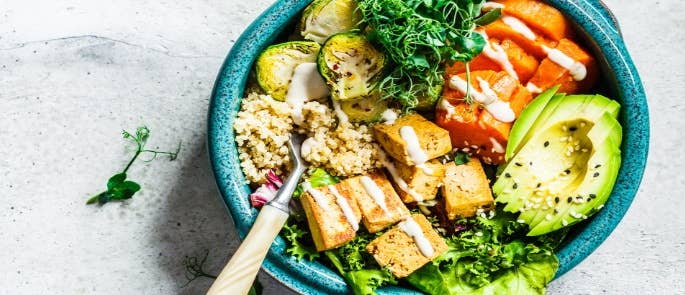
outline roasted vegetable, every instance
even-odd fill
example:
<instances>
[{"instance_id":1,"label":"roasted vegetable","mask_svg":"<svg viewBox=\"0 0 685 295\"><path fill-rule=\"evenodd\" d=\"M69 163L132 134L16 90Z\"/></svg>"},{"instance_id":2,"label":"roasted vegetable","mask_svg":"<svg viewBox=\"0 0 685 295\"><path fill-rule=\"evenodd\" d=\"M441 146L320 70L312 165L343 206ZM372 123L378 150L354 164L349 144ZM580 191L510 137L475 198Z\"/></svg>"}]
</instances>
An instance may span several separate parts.
<instances>
[{"instance_id":1,"label":"roasted vegetable","mask_svg":"<svg viewBox=\"0 0 685 295\"><path fill-rule=\"evenodd\" d=\"M275 99L283 101L286 96L289 84L296 66L302 63L308 62L311 63L316 61L316 57L320 49L320 44L310 41L293 41L284 43L273 45L264 50L257 60L255 65L258 85Z\"/></svg>"},{"instance_id":2,"label":"roasted vegetable","mask_svg":"<svg viewBox=\"0 0 685 295\"><path fill-rule=\"evenodd\" d=\"M378 92L375 92L368 96L358 99L341 101L340 103L342 111L347 115L349 120L353 122L364 122L369 123L378 121L381 117L381 115L387 108L387 100L381 99Z\"/></svg>"},{"instance_id":3,"label":"roasted vegetable","mask_svg":"<svg viewBox=\"0 0 685 295\"><path fill-rule=\"evenodd\" d=\"M333 98L341 101L360 98L368 95L373 91L377 84L386 61L385 55L374 47L365 36L357 33L341 33L332 36L325 42L318 56L318 64L320 72L330 87Z\"/></svg>"},{"instance_id":4,"label":"roasted vegetable","mask_svg":"<svg viewBox=\"0 0 685 295\"><path fill-rule=\"evenodd\" d=\"M300 25L302 29L301 34L305 39L314 41L322 45L330 36L335 34L349 31L355 28L361 20L361 16L357 10L356 1L352 0L315 0L304 10Z\"/></svg>"}]
</instances>

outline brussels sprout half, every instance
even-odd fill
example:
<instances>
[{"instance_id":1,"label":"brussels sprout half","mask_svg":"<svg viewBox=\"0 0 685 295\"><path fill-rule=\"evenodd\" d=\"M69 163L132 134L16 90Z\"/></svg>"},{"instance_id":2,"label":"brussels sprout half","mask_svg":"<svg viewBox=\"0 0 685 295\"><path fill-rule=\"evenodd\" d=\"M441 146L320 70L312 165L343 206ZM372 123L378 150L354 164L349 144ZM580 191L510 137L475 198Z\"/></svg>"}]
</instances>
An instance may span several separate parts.
<instances>
[{"instance_id":1,"label":"brussels sprout half","mask_svg":"<svg viewBox=\"0 0 685 295\"><path fill-rule=\"evenodd\" d=\"M380 95L377 91L368 96L358 99L341 101L340 104L342 110L348 117L351 122L360 122L371 123L380 120L382 114L388 107L388 101L380 98Z\"/></svg>"},{"instance_id":2,"label":"brussels sprout half","mask_svg":"<svg viewBox=\"0 0 685 295\"><path fill-rule=\"evenodd\" d=\"M281 101L285 100L287 92L295 67L300 64L308 62L312 63L316 62L317 55L320 49L320 44L310 41L293 41L269 46L268 48L264 50L258 58L255 65L257 81L261 88L274 98Z\"/></svg>"},{"instance_id":3,"label":"brussels sprout half","mask_svg":"<svg viewBox=\"0 0 685 295\"><path fill-rule=\"evenodd\" d=\"M332 35L354 29L361 20L361 14L357 9L356 0L316 0L304 10L300 24L302 29L301 34L305 39L314 41L322 44Z\"/></svg>"},{"instance_id":4,"label":"brussels sprout half","mask_svg":"<svg viewBox=\"0 0 685 295\"><path fill-rule=\"evenodd\" d=\"M386 62L385 54L374 47L365 36L357 33L340 33L330 37L324 44L318 56L317 60L319 71L331 88L332 98L342 101L352 99L357 99L369 95L375 88L380 78L382 70Z\"/></svg>"}]
</instances>

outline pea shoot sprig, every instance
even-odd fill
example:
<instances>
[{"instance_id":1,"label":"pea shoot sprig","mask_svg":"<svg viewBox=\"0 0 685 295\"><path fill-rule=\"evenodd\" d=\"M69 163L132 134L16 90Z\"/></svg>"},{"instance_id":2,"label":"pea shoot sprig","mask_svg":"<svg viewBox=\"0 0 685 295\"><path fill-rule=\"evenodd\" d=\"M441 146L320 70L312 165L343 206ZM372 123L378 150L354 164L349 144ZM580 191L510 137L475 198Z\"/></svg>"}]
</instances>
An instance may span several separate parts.
<instances>
[{"instance_id":1,"label":"pea shoot sprig","mask_svg":"<svg viewBox=\"0 0 685 295\"><path fill-rule=\"evenodd\" d=\"M177 148L174 152L153 150L145 148L150 132L146 126L142 126L137 128L135 133L131 133L125 130L122 131L123 138L128 141L136 144L136 151L131 159L125 167L122 172L116 174L109 178L106 190L93 196L87 200L86 204L92 204L97 203L102 205L111 201L119 201L132 198L135 193L142 188L138 183L127 179L127 171L138 158L142 154L152 154L151 158L143 160L145 162L153 161L159 155L167 156L172 161L176 159L181 147L180 141Z\"/></svg>"}]
</instances>

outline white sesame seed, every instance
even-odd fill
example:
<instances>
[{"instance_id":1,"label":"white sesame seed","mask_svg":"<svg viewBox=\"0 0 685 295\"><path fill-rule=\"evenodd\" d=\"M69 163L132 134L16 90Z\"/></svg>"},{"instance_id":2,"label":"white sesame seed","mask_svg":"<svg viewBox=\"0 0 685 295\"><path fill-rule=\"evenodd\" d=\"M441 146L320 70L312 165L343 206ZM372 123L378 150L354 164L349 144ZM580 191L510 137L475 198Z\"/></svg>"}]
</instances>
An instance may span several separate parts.
<instances>
[{"instance_id":1,"label":"white sesame seed","mask_svg":"<svg viewBox=\"0 0 685 295\"><path fill-rule=\"evenodd\" d=\"M586 123L585 122L581 122L580 125L580 127L585 127L586 125Z\"/></svg>"},{"instance_id":2,"label":"white sesame seed","mask_svg":"<svg viewBox=\"0 0 685 295\"><path fill-rule=\"evenodd\" d=\"M582 151L584 153L588 152L588 149L584 148L580 151Z\"/></svg>"},{"instance_id":3,"label":"white sesame seed","mask_svg":"<svg viewBox=\"0 0 685 295\"><path fill-rule=\"evenodd\" d=\"M568 129L566 125L563 125L562 128L563 131L567 131Z\"/></svg>"},{"instance_id":4,"label":"white sesame seed","mask_svg":"<svg viewBox=\"0 0 685 295\"><path fill-rule=\"evenodd\" d=\"M597 207L597 210L601 210L604 206L604 204L600 205Z\"/></svg>"},{"instance_id":5,"label":"white sesame seed","mask_svg":"<svg viewBox=\"0 0 685 295\"><path fill-rule=\"evenodd\" d=\"M526 220L521 219L518 219L517 222L523 224L527 223L524 221Z\"/></svg>"},{"instance_id":6,"label":"white sesame seed","mask_svg":"<svg viewBox=\"0 0 685 295\"><path fill-rule=\"evenodd\" d=\"M571 155L571 151L567 151L565 154L565 156L570 157Z\"/></svg>"},{"instance_id":7,"label":"white sesame seed","mask_svg":"<svg viewBox=\"0 0 685 295\"><path fill-rule=\"evenodd\" d=\"M559 140L561 142L566 142L568 139L568 137L560 137Z\"/></svg>"},{"instance_id":8,"label":"white sesame seed","mask_svg":"<svg viewBox=\"0 0 685 295\"><path fill-rule=\"evenodd\" d=\"M549 221L550 220L552 219L552 215L551 214L547 214L545 217L545 219Z\"/></svg>"},{"instance_id":9,"label":"white sesame seed","mask_svg":"<svg viewBox=\"0 0 685 295\"><path fill-rule=\"evenodd\" d=\"M567 226L568 224L568 222L564 219L563 218L561 222L563 226Z\"/></svg>"}]
</instances>

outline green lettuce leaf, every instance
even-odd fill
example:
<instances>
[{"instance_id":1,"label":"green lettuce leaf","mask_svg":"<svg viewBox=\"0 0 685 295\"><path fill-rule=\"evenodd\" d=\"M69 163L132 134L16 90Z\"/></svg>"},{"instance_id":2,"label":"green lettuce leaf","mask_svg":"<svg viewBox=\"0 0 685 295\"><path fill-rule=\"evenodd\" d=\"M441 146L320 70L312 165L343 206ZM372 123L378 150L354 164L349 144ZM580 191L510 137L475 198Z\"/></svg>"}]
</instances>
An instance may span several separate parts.
<instances>
[{"instance_id":1,"label":"green lettuce leaf","mask_svg":"<svg viewBox=\"0 0 685 295\"><path fill-rule=\"evenodd\" d=\"M376 294L375 292L378 287L388 284L397 284L397 281L389 271L385 269L364 269L360 270L345 273L344 277L355 295L369 295Z\"/></svg>"},{"instance_id":2,"label":"green lettuce leaf","mask_svg":"<svg viewBox=\"0 0 685 295\"><path fill-rule=\"evenodd\" d=\"M308 181L313 188L335 184L341 181L339 178L330 174L321 168L316 168L311 174ZM298 185L296 189L293 194L293 198L298 199L304 191L301 185Z\"/></svg>"}]
</instances>

